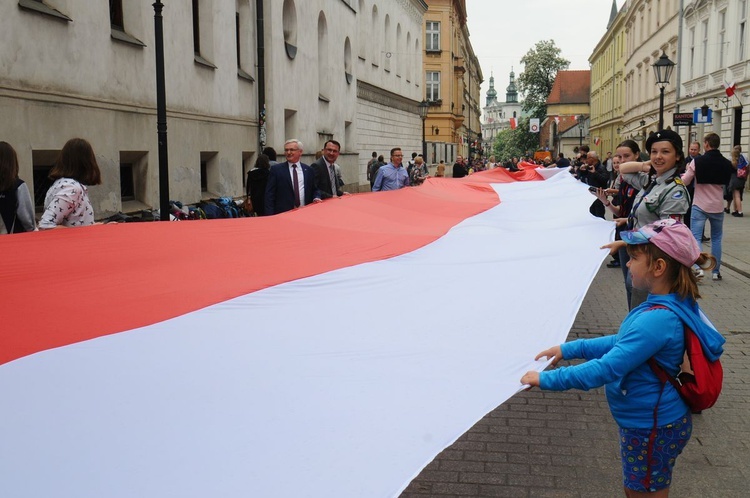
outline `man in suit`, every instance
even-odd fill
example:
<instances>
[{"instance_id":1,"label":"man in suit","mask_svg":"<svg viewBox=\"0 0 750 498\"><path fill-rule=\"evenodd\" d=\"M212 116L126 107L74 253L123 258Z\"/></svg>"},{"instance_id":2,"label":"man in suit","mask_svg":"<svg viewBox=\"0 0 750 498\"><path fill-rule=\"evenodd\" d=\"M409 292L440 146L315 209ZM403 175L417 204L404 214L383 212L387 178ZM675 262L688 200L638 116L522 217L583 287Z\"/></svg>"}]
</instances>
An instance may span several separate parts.
<instances>
[{"instance_id":1,"label":"man in suit","mask_svg":"<svg viewBox=\"0 0 750 498\"><path fill-rule=\"evenodd\" d=\"M320 195L315 186L315 175L313 169L309 166L300 162L303 150L303 145L299 140L292 139L285 141L284 150L286 161L272 166L269 173L265 196L265 209L266 215L278 214L316 202L321 202Z\"/></svg>"},{"instance_id":2,"label":"man in suit","mask_svg":"<svg viewBox=\"0 0 750 498\"><path fill-rule=\"evenodd\" d=\"M315 179L316 187L320 193L321 199L327 199L333 197L339 197L345 194L341 189L339 183L341 176L339 166L335 163L340 153L340 143L334 140L327 140L323 149L323 156L311 165L315 174Z\"/></svg>"}]
</instances>

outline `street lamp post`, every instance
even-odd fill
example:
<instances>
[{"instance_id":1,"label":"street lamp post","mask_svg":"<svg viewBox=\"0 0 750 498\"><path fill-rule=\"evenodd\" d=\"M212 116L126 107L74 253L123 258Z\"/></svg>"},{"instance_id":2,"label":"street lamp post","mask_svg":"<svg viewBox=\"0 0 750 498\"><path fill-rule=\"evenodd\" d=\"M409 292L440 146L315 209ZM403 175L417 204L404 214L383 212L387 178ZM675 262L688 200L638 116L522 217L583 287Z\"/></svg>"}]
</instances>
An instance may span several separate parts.
<instances>
[{"instance_id":1,"label":"street lamp post","mask_svg":"<svg viewBox=\"0 0 750 498\"><path fill-rule=\"evenodd\" d=\"M427 150L425 132L425 122L427 117L429 106L429 101L424 100L419 103L418 108L418 112L420 117L422 121L422 156L426 164L427 162Z\"/></svg>"},{"instance_id":2,"label":"street lamp post","mask_svg":"<svg viewBox=\"0 0 750 498\"><path fill-rule=\"evenodd\" d=\"M162 12L163 5L160 0L156 0L153 5L155 13L155 44L156 78L157 124L158 146L159 178L160 208L160 221L170 221L169 187L168 168L167 123L165 90L164 47Z\"/></svg>"},{"instance_id":3,"label":"street lamp post","mask_svg":"<svg viewBox=\"0 0 750 498\"><path fill-rule=\"evenodd\" d=\"M577 118L578 125L579 129L579 150L581 146L582 148L583 135L583 131L585 122L585 118L583 115L579 115Z\"/></svg>"},{"instance_id":4,"label":"street lamp post","mask_svg":"<svg viewBox=\"0 0 750 498\"><path fill-rule=\"evenodd\" d=\"M659 58L652 66L655 73L656 82L660 87L659 123L658 129L662 130L664 126L663 118L664 108L664 95L665 87L669 82L672 73L676 64L668 58L664 51Z\"/></svg>"}]
</instances>

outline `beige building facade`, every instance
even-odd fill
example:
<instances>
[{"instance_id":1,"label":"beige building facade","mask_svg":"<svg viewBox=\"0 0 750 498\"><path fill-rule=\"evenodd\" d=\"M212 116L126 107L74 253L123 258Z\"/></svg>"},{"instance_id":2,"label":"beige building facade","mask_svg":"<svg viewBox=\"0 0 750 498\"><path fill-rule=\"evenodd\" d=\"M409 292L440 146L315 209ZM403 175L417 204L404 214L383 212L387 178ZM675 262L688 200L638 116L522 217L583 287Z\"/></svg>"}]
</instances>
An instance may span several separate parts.
<instances>
[{"instance_id":1,"label":"beige building facade","mask_svg":"<svg viewBox=\"0 0 750 498\"><path fill-rule=\"evenodd\" d=\"M749 131L745 106L750 104L750 44L748 40L748 27L750 3L746 0L728 1L693 0L684 2L683 20L681 42L681 53L677 70L681 84L678 102L680 112L699 115L693 126L679 128L684 140L701 142L704 135L710 132L718 133L721 138L721 153L729 157L733 145L741 145L746 154L750 146ZM732 96L727 95L726 86L734 83L736 90Z\"/></svg>"},{"instance_id":2,"label":"beige building facade","mask_svg":"<svg viewBox=\"0 0 750 498\"><path fill-rule=\"evenodd\" d=\"M664 52L671 61L678 61L678 41L680 0L628 0L622 8L626 44L624 76L625 95L623 121L620 133L620 139L632 138L637 139L643 149L647 135L658 128L660 92L652 66ZM678 84L673 73L671 82L665 87L664 108L664 127L672 123Z\"/></svg>"}]
</instances>

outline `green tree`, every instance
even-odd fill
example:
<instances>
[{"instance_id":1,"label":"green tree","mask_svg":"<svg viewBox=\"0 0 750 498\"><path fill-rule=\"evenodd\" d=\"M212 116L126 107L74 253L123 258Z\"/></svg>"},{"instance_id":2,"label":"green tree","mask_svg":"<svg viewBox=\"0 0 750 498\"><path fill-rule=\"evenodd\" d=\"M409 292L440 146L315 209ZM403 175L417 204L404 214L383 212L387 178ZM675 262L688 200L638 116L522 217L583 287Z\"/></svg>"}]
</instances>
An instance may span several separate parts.
<instances>
[{"instance_id":1,"label":"green tree","mask_svg":"<svg viewBox=\"0 0 750 498\"><path fill-rule=\"evenodd\" d=\"M530 122L528 117L521 117L517 129L506 129L499 132L496 136L493 145L493 153L498 161L506 161L515 156L519 158L528 154L532 154L537 150L539 143L539 134L529 132Z\"/></svg>"},{"instance_id":2,"label":"green tree","mask_svg":"<svg viewBox=\"0 0 750 498\"><path fill-rule=\"evenodd\" d=\"M536 43L535 47L529 50L520 61L524 66L524 70L518 77L519 89L524 95L523 109L529 116L543 120L546 116L546 102L551 90L558 71L567 69L571 62L561 56L561 51L555 44L554 40L544 40Z\"/></svg>"}]
</instances>

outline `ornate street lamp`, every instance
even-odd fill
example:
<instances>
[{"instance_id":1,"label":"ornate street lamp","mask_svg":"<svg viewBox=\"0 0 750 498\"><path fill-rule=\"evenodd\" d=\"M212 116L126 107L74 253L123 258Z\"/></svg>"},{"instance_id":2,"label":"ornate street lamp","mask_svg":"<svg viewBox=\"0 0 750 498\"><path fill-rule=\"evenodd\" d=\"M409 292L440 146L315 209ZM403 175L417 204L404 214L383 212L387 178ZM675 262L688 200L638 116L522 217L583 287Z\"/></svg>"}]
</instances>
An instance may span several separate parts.
<instances>
[{"instance_id":1,"label":"ornate street lamp","mask_svg":"<svg viewBox=\"0 0 750 498\"><path fill-rule=\"evenodd\" d=\"M659 58L652 66L655 73L656 82L660 87L659 125L658 129L663 130L664 94L665 87L669 82L670 78L676 64L669 59L663 50L662 54Z\"/></svg>"},{"instance_id":2,"label":"ornate street lamp","mask_svg":"<svg viewBox=\"0 0 750 498\"><path fill-rule=\"evenodd\" d=\"M422 121L422 156L426 164L427 162L427 150L425 132L425 122L427 117L429 106L429 101L424 100L419 103L418 108L418 112L420 117Z\"/></svg>"}]
</instances>

